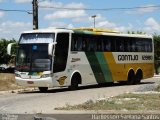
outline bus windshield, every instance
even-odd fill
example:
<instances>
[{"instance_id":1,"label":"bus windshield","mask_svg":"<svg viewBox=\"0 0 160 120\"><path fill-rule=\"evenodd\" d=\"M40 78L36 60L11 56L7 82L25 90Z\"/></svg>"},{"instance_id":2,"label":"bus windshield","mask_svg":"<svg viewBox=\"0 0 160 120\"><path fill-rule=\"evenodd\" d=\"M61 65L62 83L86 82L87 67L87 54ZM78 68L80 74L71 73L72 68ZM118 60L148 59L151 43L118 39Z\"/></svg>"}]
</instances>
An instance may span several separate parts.
<instances>
[{"instance_id":1,"label":"bus windshield","mask_svg":"<svg viewBox=\"0 0 160 120\"><path fill-rule=\"evenodd\" d=\"M18 43L52 43L53 42L55 37L54 38L55 34L53 33L24 33L26 34L22 34L19 41L21 41Z\"/></svg>"},{"instance_id":2,"label":"bus windshield","mask_svg":"<svg viewBox=\"0 0 160 120\"><path fill-rule=\"evenodd\" d=\"M38 72L49 71L51 70L51 60L48 54L48 44L20 44L18 50L17 58L16 63L16 70L23 72L31 72L29 71L36 72L34 71Z\"/></svg>"}]
</instances>

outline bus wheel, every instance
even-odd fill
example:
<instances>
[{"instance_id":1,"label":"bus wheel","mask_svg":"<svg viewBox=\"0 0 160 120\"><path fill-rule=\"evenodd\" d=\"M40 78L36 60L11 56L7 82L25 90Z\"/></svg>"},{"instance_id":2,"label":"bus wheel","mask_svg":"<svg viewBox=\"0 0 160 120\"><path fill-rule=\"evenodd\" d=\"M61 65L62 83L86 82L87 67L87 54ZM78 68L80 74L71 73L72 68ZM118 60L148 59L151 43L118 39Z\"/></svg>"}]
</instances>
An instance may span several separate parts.
<instances>
[{"instance_id":1,"label":"bus wheel","mask_svg":"<svg viewBox=\"0 0 160 120\"><path fill-rule=\"evenodd\" d=\"M143 77L143 75L142 70L138 70L135 77L135 84L140 84L141 80Z\"/></svg>"},{"instance_id":2,"label":"bus wheel","mask_svg":"<svg viewBox=\"0 0 160 120\"><path fill-rule=\"evenodd\" d=\"M135 75L133 70L129 72L128 77L127 83L128 85L132 85L135 84Z\"/></svg>"},{"instance_id":3,"label":"bus wheel","mask_svg":"<svg viewBox=\"0 0 160 120\"><path fill-rule=\"evenodd\" d=\"M49 87L39 87L39 91L45 93L43 92L47 92L48 88Z\"/></svg>"},{"instance_id":4,"label":"bus wheel","mask_svg":"<svg viewBox=\"0 0 160 120\"><path fill-rule=\"evenodd\" d=\"M78 88L78 84L82 83L81 82L81 77L79 73L76 73L72 76L70 89L73 90L77 90Z\"/></svg>"}]
</instances>

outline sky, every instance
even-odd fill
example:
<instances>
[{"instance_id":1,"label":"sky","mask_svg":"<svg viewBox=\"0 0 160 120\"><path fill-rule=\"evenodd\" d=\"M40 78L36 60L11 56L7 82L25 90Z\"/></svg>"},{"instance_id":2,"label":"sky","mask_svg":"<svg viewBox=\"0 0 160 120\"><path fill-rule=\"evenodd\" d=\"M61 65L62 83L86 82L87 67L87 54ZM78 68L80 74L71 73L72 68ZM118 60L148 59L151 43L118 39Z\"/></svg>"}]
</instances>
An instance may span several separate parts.
<instances>
[{"instance_id":1,"label":"sky","mask_svg":"<svg viewBox=\"0 0 160 120\"><path fill-rule=\"evenodd\" d=\"M151 35L155 34L160 34L160 2L159 0L38 0L39 10L39 29L48 28L52 28L56 27L61 28L70 28L89 27L93 27L94 23L94 19L90 16L96 15L95 21L95 27L100 28L111 29L126 33L128 31L141 31ZM18 40L21 32L28 30L32 30L33 28L32 22L33 18L32 19L32 14L28 14L27 12L16 12L2 11L1 9L12 10L24 10L32 12L32 0L0 0L0 34L0 38L11 39L13 38ZM53 7L62 8L80 8L80 10L66 9L56 9ZM123 9L125 10L117 9L110 9L113 8L132 8L135 7L142 7L135 9ZM103 10L93 10L95 9L105 9ZM152 6L159 6L159 7L150 7ZM87 9L93 9L91 10L85 10ZM44 6L47 7L48 8L44 8Z\"/></svg>"}]
</instances>

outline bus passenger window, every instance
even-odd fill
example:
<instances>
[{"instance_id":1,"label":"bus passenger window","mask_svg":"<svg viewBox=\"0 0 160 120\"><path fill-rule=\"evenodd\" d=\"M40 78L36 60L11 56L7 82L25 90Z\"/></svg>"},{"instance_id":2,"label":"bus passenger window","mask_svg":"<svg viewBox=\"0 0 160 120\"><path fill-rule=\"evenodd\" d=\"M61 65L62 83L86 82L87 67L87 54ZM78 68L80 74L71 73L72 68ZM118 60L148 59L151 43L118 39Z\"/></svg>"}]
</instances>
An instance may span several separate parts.
<instances>
[{"instance_id":1,"label":"bus passenger window","mask_svg":"<svg viewBox=\"0 0 160 120\"><path fill-rule=\"evenodd\" d=\"M120 52L123 52L124 50L124 44L122 43L121 42L119 47L120 49L119 48Z\"/></svg>"},{"instance_id":2,"label":"bus passenger window","mask_svg":"<svg viewBox=\"0 0 160 120\"><path fill-rule=\"evenodd\" d=\"M90 38L89 40L88 51L91 51L89 52L94 51L94 43L93 39Z\"/></svg>"},{"instance_id":3,"label":"bus passenger window","mask_svg":"<svg viewBox=\"0 0 160 120\"><path fill-rule=\"evenodd\" d=\"M74 38L72 40L72 49L70 50L75 51L77 50L77 40L78 39Z\"/></svg>"},{"instance_id":4,"label":"bus passenger window","mask_svg":"<svg viewBox=\"0 0 160 120\"><path fill-rule=\"evenodd\" d=\"M111 51L111 44L109 40L104 40L103 44L104 42L104 51Z\"/></svg>"},{"instance_id":5,"label":"bus passenger window","mask_svg":"<svg viewBox=\"0 0 160 120\"><path fill-rule=\"evenodd\" d=\"M132 37L130 42L131 48L131 52L135 52L136 50L135 46L136 48L135 43L135 42L133 38Z\"/></svg>"},{"instance_id":6,"label":"bus passenger window","mask_svg":"<svg viewBox=\"0 0 160 120\"><path fill-rule=\"evenodd\" d=\"M146 40L145 43L145 50L146 48L145 52L152 52L152 44L151 40L149 41L150 40Z\"/></svg>"},{"instance_id":7,"label":"bus passenger window","mask_svg":"<svg viewBox=\"0 0 160 120\"><path fill-rule=\"evenodd\" d=\"M102 41L103 40L99 39L97 41L97 51L102 51Z\"/></svg>"},{"instance_id":8,"label":"bus passenger window","mask_svg":"<svg viewBox=\"0 0 160 120\"><path fill-rule=\"evenodd\" d=\"M78 46L77 44L78 50L78 51L82 51L82 38L80 37L78 37L78 43L77 41Z\"/></svg>"},{"instance_id":9,"label":"bus passenger window","mask_svg":"<svg viewBox=\"0 0 160 120\"><path fill-rule=\"evenodd\" d=\"M97 51L97 38L93 38L93 50L96 51Z\"/></svg>"},{"instance_id":10,"label":"bus passenger window","mask_svg":"<svg viewBox=\"0 0 160 120\"><path fill-rule=\"evenodd\" d=\"M86 51L87 46L87 42L86 39L83 39L82 42L82 50L85 51Z\"/></svg>"},{"instance_id":11,"label":"bus passenger window","mask_svg":"<svg viewBox=\"0 0 160 120\"><path fill-rule=\"evenodd\" d=\"M149 45L148 47L147 43L145 43L144 48L144 52L149 52Z\"/></svg>"},{"instance_id":12,"label":"bus passenger window","mask_svg":"<svg viewBox=\"0 0 160 120\"><path fill-rule=\"evenodd\" d=\"M151 44L148 44L147 47L147 51L145 52L152 52L152 48Z\"/></svg>"},{"instance_id":13,"label":"bus passenger window","mask_svg":"<svg viewBox=\"0 0 160 120\"><path fill-rule=\"evenodd\" d=\"M141 40L139 39L135 39L136 43L135 41L136 45L136 52L139 52L144 51L144 49L143 51L144 47Z\"/></svg>"},{"instance_id":14,"label":"bus passenger window","mask_svg":"<svg viewBox=\"0 0 160 120\"><path fill-rule=\"evenodd\" d=\"M126 39L128 38L124 38L124 51L126 52L130 52L130 44L129 40Z\"/></svg>"},{"instance_id":15,"label":"bus passenger window","mask_svg":"<svg viewBox=\"0 0 160 120\"><path fill-rule=\"evenodd\" d=\"M131 48L133 53L134 52L136 51L135 48L135 44L132 44Z\"/></svg>"}]
</instances>

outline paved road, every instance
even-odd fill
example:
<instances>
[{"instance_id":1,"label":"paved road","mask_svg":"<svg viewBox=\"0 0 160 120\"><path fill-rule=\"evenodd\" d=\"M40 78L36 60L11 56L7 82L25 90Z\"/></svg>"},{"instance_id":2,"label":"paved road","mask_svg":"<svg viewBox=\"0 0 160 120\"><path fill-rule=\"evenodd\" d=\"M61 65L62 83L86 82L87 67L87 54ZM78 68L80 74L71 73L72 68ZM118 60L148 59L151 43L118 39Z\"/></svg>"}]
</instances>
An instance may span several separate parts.
<instances>
[{"instance_id":1,"label":"paved road","mask_svg":"<svg viewBox=\"0 0 160 120\"><path fill-rule=\"evenodd\" d=\"M80 87L80 89L76 91L71 91L67 88L55 89L50 90L46 93L41 93L37 91L29 92L14 93L10 93L0 94L0 113L4 113L23 114L28 114L45 113L50 114L55 112L54 108L64 106L68 104L72 105L86 102L88 100L93 100L102 99L106 97L109 97L114 96L128 92L131 92L136 91L142 88L147 88L144 86L150 86L155 85L155 84L159 79L159 77L143 80L141 84L139 85L131 85L131 86L116 84L109 86L102 87L95 85L90 86Z\"/></svg>"}]
</instances>

